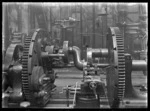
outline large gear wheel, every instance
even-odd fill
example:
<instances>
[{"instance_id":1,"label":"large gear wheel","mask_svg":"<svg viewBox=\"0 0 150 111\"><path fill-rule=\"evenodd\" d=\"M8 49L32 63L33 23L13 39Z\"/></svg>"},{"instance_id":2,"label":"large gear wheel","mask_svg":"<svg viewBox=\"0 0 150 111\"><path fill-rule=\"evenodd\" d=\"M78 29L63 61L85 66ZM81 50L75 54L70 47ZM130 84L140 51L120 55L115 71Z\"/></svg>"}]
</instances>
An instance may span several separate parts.
<instances>
[{"instance_id":1,"label":"large gear wheel","mask_svg":"<svg viewBox=\"0 0 150 111\"><path fill-rule=\"evenodd\" d=\"M38 29L34 31L29 34L26 38L24 43L24 47L22 61L22 85L23 95L24 95L26 100L31 102L32 104L34 100L34 94L31 88L32 78L34 76L30 76L32 75L32 71L34 67L39 66L44 66L43 63L41 56L41 52L44 51L44 50L46 46L48 41L49 41L49 37L47 32L41 29ZM46 73L46 72L47 71L43 72Z\"/></svg>"},{"instance_id":2,"label":"large gear wheel","mask_svg":"<svg viewBox=\"0 0 150 111\"><path fill-rule=\"evenodd\" d=\"M111 67L108 67L107 70L106 80L107 82L107 94L109 102L111 108L115 108L119 107L120 103L120 102L124 96L125 88L125 64L124 47L124 40L118 27L110 27L108 31L107 39L107 43L108 53L109 53L108 62L110 63Z\"/></svg>"}]
</instances>

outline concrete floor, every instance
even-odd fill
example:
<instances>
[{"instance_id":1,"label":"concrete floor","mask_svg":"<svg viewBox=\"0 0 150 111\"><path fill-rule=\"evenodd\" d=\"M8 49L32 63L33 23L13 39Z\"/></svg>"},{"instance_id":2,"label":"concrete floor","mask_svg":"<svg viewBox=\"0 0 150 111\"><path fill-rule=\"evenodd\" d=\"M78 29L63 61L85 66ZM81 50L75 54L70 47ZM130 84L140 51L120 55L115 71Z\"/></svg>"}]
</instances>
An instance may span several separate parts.
<instances>
[{"instance_id":1,"label":"concrete floor","mask_svg":"<svg viewBox=\"0 0 150 111\"><path fill-rule=\"evenodd\" d=\"M52 97L51 97L49 102L48 103L44 108L57 108L68 109L72 108L74 95L73 94L71 95L70 96L68 100L66 98L66 94L65 89L63 92L63 88L67 86L67 85L71 85L75 86L76 82L80 82L82 79L82 71L80 71L75 68L70 68L68 69L65 68L61 69L55 69L55 70L57 73L57 77L55 81L56 88L52 93ZM138 86L147 84L147 76L144 76L143 72L141 71L135 71L133 72L132 73L132 83L134 87L135 85L135 89L139 90L140 87ZM133 102L133 104L127 104L129 105L124 108L137 108L137 107L141 108L141 106L145 108L146 105L147 107L147 102L143 101L140 100L140 104L137 100L134 101L130 101L131 103ZM110 108L108 104L108 100L105 98L103 98L101 99L102 103L100 106L100 108ZM106 83L106 75L102 74L101 73L101 78L104 83ZM141 93L147 94L147 90L146 92L142 92L138 91ZM67 101L69 101L69 108L67 105Z\"/></svg>"}]
</instances>

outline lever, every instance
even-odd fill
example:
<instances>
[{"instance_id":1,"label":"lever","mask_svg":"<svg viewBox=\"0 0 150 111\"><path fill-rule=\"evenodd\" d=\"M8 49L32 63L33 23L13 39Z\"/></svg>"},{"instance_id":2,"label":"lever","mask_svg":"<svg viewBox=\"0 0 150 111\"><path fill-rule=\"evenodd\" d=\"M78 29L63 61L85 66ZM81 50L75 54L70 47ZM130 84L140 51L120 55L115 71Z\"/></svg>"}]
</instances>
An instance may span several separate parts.
<instances>
[{"instance_id":1,"label":"lever","mask_svg":"<svg viewBox=\"0 0 150 111\"><path fill-rule=\"evenodd\" d=\"M96 91L97 85L95 82L91 82L90 85L90 87L93 91L96 98L97 99L98 99Z\"/></svg>"}]
</instances>

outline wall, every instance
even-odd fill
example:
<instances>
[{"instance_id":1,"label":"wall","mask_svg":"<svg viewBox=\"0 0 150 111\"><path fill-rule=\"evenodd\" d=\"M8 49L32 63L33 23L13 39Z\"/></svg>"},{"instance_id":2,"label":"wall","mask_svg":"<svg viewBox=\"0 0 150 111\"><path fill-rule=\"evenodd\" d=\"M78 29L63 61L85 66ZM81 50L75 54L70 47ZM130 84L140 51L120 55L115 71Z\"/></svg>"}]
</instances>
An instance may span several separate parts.
<instances>
[{"instance_id":1,"label":"wall","mask_svg":"<svg viewBox=\"0 0 150 111\"><path fill-rule=\"evenodd\" d=\"M5 41L9 42L8 41L11 34L12 33L16 31L20 31L28 34L31 29L34 28L39 28L37 18L32 17L33 15L32 10L29 4L30 3L11 3L10 5L9 3L8 7L7 14L5 10L5 21L6 19L5 25L6 29L5 34L2 35L6 37L4 38L9 38ZM104 9L106 6L106 4L96 4L95 10L96 9L95 13L96 24L97 24L97 20L99 22L99 27L96 25L95 26L95 34L96 32L95 39L95 48L106 47L106 34L107 30L106 21L109 28L111 26L116 26L116 24L118 21L118 14L117 16L118 11L122 9L124 7L121 5L115 5L109 4L107 5L108 9L107 8L108 13L107 22L105 17L98 17L97 15L101 13L105 13ZM47 21L48 31L51 31L51 24L54 23L55 20L66 19L70 16L77 18L77 20L80 20L80 5L75 6L75 5L70 6L66 6L60 5L62 6L57 5L49 6L48 5L43 7L44 13L46 16ZM90 42L89 46L92 47L92 43L93 37L92 33L93 27L93 21L92 23L93 16L92 5L83 5L83 33L85 33L90 38L87 38ZM74 45L78 46L79 47L81 46L80 25L80 23L77 23L74 32ZM138 6L129 6L125 8L128 11L138 11ZM135 22L138 21L138 14L130 14L129 17L131 19ZM51 8L52 13L50 16L50 9ZM103 40L102 37L100 35L104 34ZM75 12L75 9L77 13L72 13L73 11ZM50 17L52 17L52 21L50 21ZM61 37L61 33L57 34ZM129 20L126 22L130 22ZM54 29L53 26L52 29ZM58 32L60 32L59 29ZM7 27L8 25L8 29ZM103 46L102 45L103 42Z\"/></svg>"}]
</instances>

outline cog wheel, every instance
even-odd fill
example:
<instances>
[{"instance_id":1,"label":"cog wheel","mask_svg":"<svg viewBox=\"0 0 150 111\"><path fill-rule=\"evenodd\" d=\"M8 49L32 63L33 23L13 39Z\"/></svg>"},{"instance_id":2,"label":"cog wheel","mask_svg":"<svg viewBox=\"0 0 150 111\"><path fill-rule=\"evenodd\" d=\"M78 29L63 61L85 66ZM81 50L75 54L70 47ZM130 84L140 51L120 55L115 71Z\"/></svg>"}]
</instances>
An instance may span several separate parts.
<instances>
[{"instance_id":1,"label":"cog wheel","mask_svg":"<svg viewBox=\"0 0 150 111\"><path fill-rule=\"evenodd\" d=\"M106 77L107 85L107 94L109 102L111 108L115 108L119 107L120 102L124 96L125 88L125 64L124 47L124 40L118 27L110 27L108 31L107 40L107 46L109 55L108 58L108 62L110 63L111 67L107 68L107 73Z\"/></svg>"},{"instance_id":2,"label":"cog wheel","mask_svg":"<svg viewBox=\"0 0 150 111\"><path fill-rule=\"evenodd\" d=\"M48 41L49 41L49 37L47 32L41 29L37 29L37 30L31 32L26 38L24 43L24 47L22 59L22 86L23 94L25 97L25 99L33 103L34 99L34 93L33 95L34 90L33 92L31 88L31 83L33 75L32 77L31 74L32 76L32 71L35 66L44 66L43 63L41 56L41 52L44 51L44 50L46 46ZM43 72L46 73L46 72L47 71Z\"/></svg>"}]
</instances>

